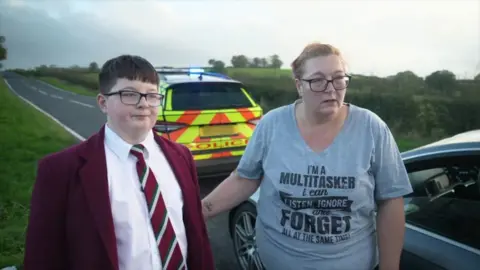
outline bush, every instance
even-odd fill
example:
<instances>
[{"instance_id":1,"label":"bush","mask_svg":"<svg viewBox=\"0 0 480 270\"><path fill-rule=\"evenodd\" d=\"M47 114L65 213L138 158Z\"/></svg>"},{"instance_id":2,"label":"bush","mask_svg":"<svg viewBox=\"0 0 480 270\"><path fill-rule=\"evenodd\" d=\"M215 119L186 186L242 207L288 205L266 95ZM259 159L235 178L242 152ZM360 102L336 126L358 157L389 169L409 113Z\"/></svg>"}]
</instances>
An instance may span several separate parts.
<instances>
[{"instance_id":1,"label":"bush","mask_svg":"<svg viewBox=\"0 0 480 270\"><path fill-rule=\"evenodd\" d=\"M345 97L345 101L361 107L367 108L380 116L389 126L395 133L413 137L422 137L435 138L452 135L473 129L480 128L480 107L476 100L462 98L452 99L440 97L418 96L390 93L366 93L355 91L349 91ZM271 87L264 84L255 84L245 83L248 90L256 100L260 102L265 112L277 107L293 102L298 96L297 92L293 85L291 89Z\"/></svg>"},{"instance_id":2,"label":"bush","mask_svg":"<svg viewBox=\"0 0 480 270\"><path fill-rule=\"evenodd\" d=\"M98 87L98 83L96 78L89 75L88 71L74 71L67 69L42 68L38 68L34 70L24 71L13 70L22 75L27 76L50 77L54 77L64 81L69 82L73 84L79 85L90 90L97 91Z\"/></svg>"}]
</instances>

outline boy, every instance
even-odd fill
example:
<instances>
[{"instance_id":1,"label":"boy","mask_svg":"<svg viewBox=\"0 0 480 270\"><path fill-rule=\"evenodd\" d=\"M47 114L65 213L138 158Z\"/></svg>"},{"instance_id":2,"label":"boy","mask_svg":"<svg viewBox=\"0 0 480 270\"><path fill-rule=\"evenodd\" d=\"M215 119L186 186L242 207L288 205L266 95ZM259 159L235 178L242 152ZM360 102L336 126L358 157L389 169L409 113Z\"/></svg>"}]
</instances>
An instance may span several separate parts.
<instances>
[{"instance_id":1,"label":"boy","mask_svg":"<svg viewBox=\"0 0 480 270\"><path fill-rule=\"evenodd\" d=\"M66 269L113 270L136 269L148 270L167 269L180 269L209 270L214 269L213 258L202 213L196 168L191 154L187 148L158 136L153 130L163 96L158 93L159 79L154 67L146 60L137 56L123 55L106 61L99 74L100 92L97 97L98 106L107 116L107 122L100 131L81 143L59 152L48 155L39 162L37 177L32 195L30 218L27 232L24 265L25 269Z\"/></svg>"}]
</instances>

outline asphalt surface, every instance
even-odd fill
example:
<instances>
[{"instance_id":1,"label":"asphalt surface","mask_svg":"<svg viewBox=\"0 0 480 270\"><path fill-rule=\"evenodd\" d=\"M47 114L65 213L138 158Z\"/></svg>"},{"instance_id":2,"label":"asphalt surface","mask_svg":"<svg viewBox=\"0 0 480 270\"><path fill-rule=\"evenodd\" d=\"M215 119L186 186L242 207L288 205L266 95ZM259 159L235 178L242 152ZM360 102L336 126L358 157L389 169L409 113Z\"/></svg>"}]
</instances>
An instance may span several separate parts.
<instances>
[{"instance_id":1,"label":"asphalt surface","mask_svg":"<svg viewBox=\"0 0 480 270\"><path fill-rule=\"evenodd\" d=\"M54 117L63 125L72 130L78 139L87 138L99 130L106 120L105 116L98 107L95 98L76 94L71 92L65 91L38 80L24 77L14 73L9 73L5 72L4 77L15 93ZM207 225L212 248L214 255L217 270L234 270L239 269L234 256L233 245L228 232L228 214L223 214L209 221ZM209 179L201 180L200 184L202 197L209 193L223 179L215 178Z\"/></svg>"}]
</instances>

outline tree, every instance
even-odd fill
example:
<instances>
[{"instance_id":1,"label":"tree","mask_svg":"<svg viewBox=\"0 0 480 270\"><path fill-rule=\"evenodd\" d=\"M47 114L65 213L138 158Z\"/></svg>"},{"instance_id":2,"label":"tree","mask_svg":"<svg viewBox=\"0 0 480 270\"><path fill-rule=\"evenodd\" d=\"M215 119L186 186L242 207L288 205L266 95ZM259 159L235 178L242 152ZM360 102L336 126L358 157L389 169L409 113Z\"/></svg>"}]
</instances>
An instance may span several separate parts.
<instances>
[{"instance_id":1,"label":"tree","mask_svg":"<svg viewBox=\"0 0 480 270\"><path fill-rule=\"evenodd\" d=\"M432 73L425 78L425 83L431 88L448 94L456 85L456 77L454 73L450 71L446 70L440 70Z\"/></svg>"},{"instance_id":2,"label":"tree","mask_svg":"<svg viewBox=\"0 0 480 270\"><path fill-rule=\"evenodd\" d=\"M260 66L264 68L268 67L269 64L267 59L264 57L260 59Z\"/></svg>"},{"instance_id":3,"label":"tree","mask_svg":"<svg viewBox=\"0 0 480 270\"><path fill-rule=\"evenodd\" d=\"M480 73L478 74L474 77L475 82L476 81L480 81Z\"/></svg>"},{"instance_id":4,"label":"tree","mask_svg":"<svg viewBox=\"0 0 480 270\"><path fill-rule=\"evenodd\" d=\"M225 64L223 61L212 59L211 58L208 62L212 67L211 71L213 72L222 73L226 73Z\"/></svg>"},{"instance_id":5,"label":"tree","mask_svg":"<svg viewBox=\"0 0 480 270\"><path fill-rule=\"evenodd\" d=\"M260 67L261 61L262 60L258 57L254 57L250 65L251 67L255 67L256 68Z\"/></svg>"},{"instance_id":6,"label":"tree","mask_svg":"<svg viewBox=\"0 0 480 270\"><path fill-rule=\"evenodd\" d=\"M231 59L231 63L234 68L244 68L248 67L249 63L249 62L248 58L244 55L233 55Z\"/></svg>"},{"instance_id":7,"label":"tree","mask_svg":"<svg viewBox=\"0 0 480 270\"><path fill-rule=\"evenodd\" d=\"M5 36L0 36L0 61L7 59L7 50L4 45L4 44L6 40ZM4 67L3 66L1 62L0 64L0 68Z\"/></svg>"},{"instance_id":8,"label":"tree","mask_svg":"<svg viewBox=\"0 0 480 270\"><path fill-rule=\"evenodd\" d=\"M89 64L89 68L88 68L90 72L95 72L99 71L99 67L97 63L96 62L92 62Z\"/></svg>"},{"instance_id":9,"label":"tree","mask_svg":"<svg viewBox=\"0 0 480 270\"><path fill-rule=\"evenodd\" d=\"M270 66L273 68L277 68L277 69L281 67L283 64L283 62L282 62L277 54L275 54L270 57Z\"/></svg>"},{"instance_id":10,"label":"tree","mask_svg":"<svg viewBox=\"0 0 480 270\"><path fill-rule=\"evenodd\" d=\"M424 82L422 77L417 76L414 72L408 70L406 71L400 72L393 76L388 77L392 82L399 92L405 93L408 92L415 92L423 88L424 86Z\"/></svg>"}]
</instances>

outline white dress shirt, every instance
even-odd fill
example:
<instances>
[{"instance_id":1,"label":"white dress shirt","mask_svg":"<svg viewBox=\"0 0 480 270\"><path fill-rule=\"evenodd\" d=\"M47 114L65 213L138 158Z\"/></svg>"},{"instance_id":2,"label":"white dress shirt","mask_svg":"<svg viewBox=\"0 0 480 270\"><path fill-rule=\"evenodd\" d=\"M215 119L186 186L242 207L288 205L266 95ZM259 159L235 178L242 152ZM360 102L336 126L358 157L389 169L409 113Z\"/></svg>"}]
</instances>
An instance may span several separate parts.
<instances>
[{"instance_id":1,"label":"white dress shirt","mask_svg":"<svg viewBox=\"0 0 480 270\"><path fill-rule=\"evenodd\" d=\"M136 159L130 152L132 145L126 142L105 124L105 148L109 190L117 245L119 270L160 270L162 264L152 229L146 201L140 185L139 178L136 169ZM167 208L168 214L177 237L180 248L185 259L187 252L187 242L185 229L183 221L183 200L181 190L176 178L159 146L154 139L152 130L142 144L146 147L145 161L153 172L158 183Z\"/></svg>"}]
</instances>

